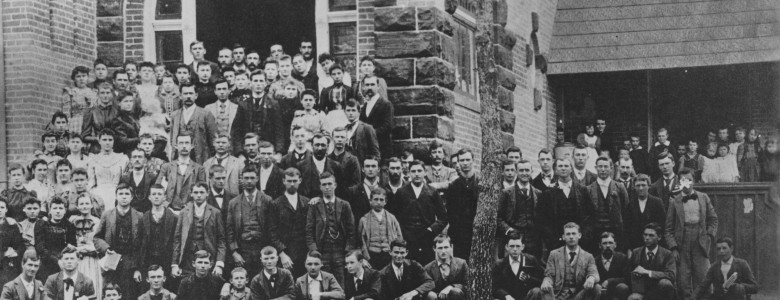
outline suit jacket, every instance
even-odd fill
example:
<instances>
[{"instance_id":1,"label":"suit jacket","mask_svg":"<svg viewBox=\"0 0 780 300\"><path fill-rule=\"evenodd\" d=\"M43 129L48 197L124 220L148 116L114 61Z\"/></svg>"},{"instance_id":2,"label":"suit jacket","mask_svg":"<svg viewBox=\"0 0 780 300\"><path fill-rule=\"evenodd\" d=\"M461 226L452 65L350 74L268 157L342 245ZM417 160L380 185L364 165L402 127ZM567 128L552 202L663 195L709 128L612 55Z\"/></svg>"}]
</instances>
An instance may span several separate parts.
<instances>
[{"instance_id":1,"label":"suit jacket","mask_svg":"<svg viewBox=\"0 0 780 300\"><path fill-rule=\"evenodd\" d=\"M178 161L174 160L174 161L167 163L162 166L159 174L156 180L156 184L160 184L167 179L166 198L170 203L172 209L179 210L183 208L185 204L189 202L190 193L195 183L206 181L206 174L204 168L197 163L191 160L185 172L184 177L183 185L178 188L178 193L176 187L179 175L178 165Z\"/></svg>"},{"instance_id":2,"label":"suit jacket","mask_svg":"<svg viewBox=\"0 0 780 300\"><path fill-rule=\"evenodd\" d=\"M284 171L275 164L271 168L271 173L266 184L266 188L262 191L273 199L277 198L283 195L285 191L285 187L283 182L284 178ZM257 187L260 188L260 174L258 174L258 182Z\"/></svg>"},{"instance_id":3,"label":"suit jacket","mask_svg":"<svg viewBox=\"0 0 780 300\"><path fill-rule=\"evenodd\" d=\"M323 271L320 272L322 279L321 288L323 292L321 295L322 299L344 299L344 292L342 288L331 273ZM294 289L296 300L305 300L309 299L308 283L307 278L310 275L306 274L296 279Z\"/></svg>"},{"instance_id":4,"label":"suit jacket","mask_svg":"<svg viewBox=\"0 0 780 300\"><path fill-rule=\"evenodd\" d=\"M399 281L392 264L389 264L380 271L381 281L381 299L395 299L408 292L416 289L420 295L426 295L435 288L435 284L433 280L419 263L406 259L403 264L403 272L401 280Z\"/></svg>"},{"instance_id":5,"label":"suit jacket","mask_svg":"<svg viewBox=\"0 0 780 300\"><path fill-rule=\"evenodd\" d=\"M176 295L169 291L163 288L162 291L162 300L176 300ZM151 300L151 296L150 291L148 291L138 297L138 300Z\"/></svg>"},{"instance_id":6,"label":"suit jacket","mask_svg":"<svg viewBox=\"0 0 780 300\"><path fill-rule=\"evenodd\" d=\"M227 226L228 216L228 210L229 206L232 201L236 196L235 194L231 194L225 189L223 189L223 201L221 206L219 204L214 193L213 194L213 189L209 188L209 195L207 199L207 204L212 206L218 209L222 216L223 223Z\"/></svg>"},{"instance_id":7,"label":"suit jacket","mask_svg":"<svg viewBox=\"0 0 780 300\"><path fill-rule=\"evenodd\" d=\"M721 297L725 294L722 287L726 279L731 276L736 272L737 276L735 283L743 285L746 294L753 294L757 293L758 285L750 267L747 261L739 258L733 257L732 264L725 279L721 271L722 261L719 259L711 266L707 272L704 280L699 284L698 288L694 294L697 300L708 292L711 285L716 296Z\"/></svg>"},{"instance_id":8,"label":"suit jacket","mask_svg":"<svg viewBox=\"0 0 780 300\"><path fill-rule=\"evenodd\" d=\"M628 275L631 280L631 287L633 292L645 293L648 288L653 286L658 283L661 279L666 279L676 284L675 280L677 269L676 259L671 251L665 248L658 246L658 250L652 261L647 261L646 247L642 246L632 250L632 254L630 259L629 270L633 270L638 266L642 266L646 269L652 272L652 277L636 277L630 274Z\"/></svg>"},{"instance_id":9,"label":"suit jacket","mask_svg":"<svg viewBox=\"0 0 780 300\"><path fill-rule=\"evenodd\" d=\"M641 212L639 205L638 196L634 195L629 202L624 219L624 226L629 249L640 247L644 244L643 238L644 226L649 223L653 222L661 226L665 226L666 213L661 199L651 195L648 195L648 197L644 212Z\"/></svg>"},{"instance_id":10,"label":"suit jacket","mask_svg":"<svg viewBox=\"0 0 780 300\"><path fill-rule=\"evenodd\" d=\"M324 199L320 198L316 204L310 206L307 213L306 232L306 242L310 251L319 249L325 236L327 227L327 210ZM356 232L356 227L354 217L349 203L337 197L336 196L334 205L335 215L337 229L341 231L344 235L344 239L346 243L345 251L349 251L355 248Z\"/></svg>"},{"instance_id":11,"label":"suit jacket","mask_svg":"<svg viewBox=\"0 0 780 300\"><path fill-rule=\"evenodd\" d=\"M366 157L373 156L381 161L381 155L379 149L379 145L376 133L372 125L359 121L356 121L354 134L350 138L348 141L347 150L357 157L361 167Z\"/></svg>"},{"instance_id":12,"label":"suit jacket","mask_svg":"<svg viewBox=\"0 0 780 300\"><path fill-rule=\"evenodd\" d=\"M650 175L649 172L651 168L649 164L649 156L648 152L643 149L636 149L630 151L629 155L632 160L635 172L638 174L643 174ZM657 168L657 163L653 163L653 168Z\"/></svg>"},{"instance_id":13,"label":"suit jacket","mask_svg":"<svg viewBox=\"0 0 780 300\"><path fill-rule=\"evenodd\" d=\"M191 156L198 164L202 164L210 157L214 155L214 151L213 142L217 135L215 117L204 109L199 107L195 106L192 114L187 125L189 129L192 139L192 151ZM183 121L183 108L172 112L171 117L172 123L170 141L171 145L176 145L177 139L180 133L181 125Z\"/></svg>"},{"instance_id":14,"label":"suit jacket","mask_svg":"<svg viewBox=\"0 0 780 300\"><path fill-rule=\"evenodd\" d=\"M610 266L609 270L606 270L601 255L595 256L596 265L599 275L601 281L603 281L612 278L618 278L625 279L633 269L630 269L630 263L627 256L621 252L615 251L612 258L610 262Z\"/></svg>"},{"instance_id":15,"label":"suit jacket","mask_svg":"<svg viewBox=\"0 0 780 300\"><path fill-rule=\"evenodd\" d=\"M151 265L148 255L149 248L151 243L161 243L165 249L167 264L162 265L166 268L172 264L172 258L174 235L178 221L178 216L168 209L165 209L162 219L162 231L167 234L160 236L152 236L151 232L151 228L154 221L151 209L142 215L139 225L142 230L141 251L139 255L140 261L139 263L140 269L144 270Z\"/></svg>"},{"instance_id":16,"label":"suit jacket","mask_svg":"<svg viewBox=\"0 0 780 300\"><path fill-rule=\"evenodd\" d=\"M364 104L361 109L360 116L360 121L369 124L375 129L382 158L387 158L391 157L393 153L392 142L392 135L391 131L393 127L394 119L394 112L393 105L387 100L385 98L379 97L368 116L366 113L367 105Z\"/></svg>"},{"instance_id":17,"label":"suit jacket","mask_svg":"<svg viewBox=\"0 0 780 300\"><path fill-rule=\"evenodd\" d=\"M597 175L588 170L585 170L585 175L583 179L582 180L578 179L574 171L572 171L571 177L573 182L577 183L583 186L588 186L594 182L596 182L597 176Z\"/></svg>"},{"instance_id":18,"label":"suit jacket","mask_svg":"<svg viewBox=\"0 0 780 300\"><path fill-rule=\"evenodd\" d=\"M148 211L152 205L149 199L150 189L152 185L156 182L157 176L153 173L146 170L140 183L136 184L132 171L123 173L120 179L120 183L125 183L133 188L133 198L130 206L142 213Z\"/></svg>"},{"instance_id":19,"label":"suit jacket","mask_svg":"<svg viewBox=\"0 0 780 300\"><path fill-rule=\"evenodd\" d=\"M610 224L615 226L613 230L618 230L622 231L624 227L624 220L623 213L627 207L628 199L628 193L624 186L615 182L614 180L611 180L608 186L607 195L603 195L598 181L595 181L587 187L590 199L596 212L602 209L601 197L606 199L609 206L607 209L610 217ZM618 236L622 237L622 232L617 232Z\"/></svg>"},{"instance_id":20,"label":"suit jacket","mask_svg":"<svg viewBox=\"0 0 780 300\"><path fill-rule=\"evenodd\" d=\"M447 277L443 277L439 266L437 260L434 260L427 264L424 268L427 274L431 277L434 282L434 289L431 291L438 293L448 286L452 286L461 290L466 295L469 282L470 272L466 260L453 256L451 259L450 268L450 272Z\"/></svg>"},{"instance_id":21,"label":"suit jacket","mask_svg":"<svg viewBox=\"0 0 780 300\"><path fill-rule=\"evenodd\" d=\"M271 239L271 245L275 247L280 253L285 251L289 256L291 250L294 252L301 252L296 242L304 241L301 244L305 245L306 227L309 205L309 199L299 194L296 210L292 207L286 197L283 195L271 201L270 226L269 227Z\"/></svg>"},{"instance_id":22,"label":"suit jacket","mask_svg":"<svg viewBox=\"0 0 780 300\"><path fill-rule=\"evenodd\" d=\"M219 210L205 203L206 207L203 216L205 224L204 227L204 242L206 250L209 252L216 262L224 262L226 252L224 228ZM173 241L173 264L179 265L182 261L189 237L190 226L193 226L194 212L194 202L189 202L181 211L178 218Z\"/></svg>"},{"instance_id":23,"label":"suit jacket","mask_svg":"<svg viewBox=\"0 0 780 300\"><path fill-rule=\"evenodd\" d=\"M356 287L356 283L354 275L350 274L349 272L345 272L344 287L345 295L345 299L363 300L368 299L373 299L378 300L379 298L381 287L381 280L379 271L368 268L363 268L364 271L362 281L360 285Z\"/></svg>"},{"instance_id":24,"label":"suit jacket","mask_svg":"<svg viewBox=\"0 0 780 300\"><path fill-rule=\"evenodd\" d=\"M539 287L544 277L544 266L538 259L531 255L523 253L521 255L522 263L521 270L526 273L529 277L525 282L519 280L519 275L514 273L510 264L511 259L507 256L497 261L494 265L491 272L493 280L492 292L494 298L503 299L508 295L516 299L525 299L526 295L531 288Z\"/></svg>"},{"instance_id":25,"label":"suit jacket","mask_svg":"<svg viewBox=\"0 0 780 300\"><path fill-rule=\"evenodd\" d=\"M516 184L502 192L499 198L498 215L497 232L496 237L504 237L509 230L514 229L519 229L515 216L518 197L523 197L522 194L518 194L518 186ZM529 212L532 216L536 216L536 206L542 193L542 192L531 185L529 192L529 196L534 203L532 206L532 210ZM527 229L533 229L535 224L535 217L532 217L530 224L529 224L531 228L524 228ZM521 198L522 201L528 198Z\"/></svg>"},{"instance_id":26,"label":"suit jacket","mask_svg":"<svg viewBox=\"0 0 780 300\"><path fill-rule=\"evenodd\" d=\"M320 174L314 162L313 156L310 156L297 164L297 167L301 173L301 181L298 192L303 195L310 198L321 197L322 195L320 188L320 182L319 178ZM323 171L327 171L334 175L337 185L337 189L345 183L345 182L341 166L335 161L330 158L326 157L326 159Z\"/></svg>"},{"instance_id":27,"label":"suit jacket","mask_svg":"<svg viewBox=\"0 0 780 300\"><path fill-rule=\"evenodd\" d=\"M64 300L64 284L63 280L64 276L64 272L60 272L50 275L47 279L44 288L45 294L43 299L48 300ZM82 296L86 296L91 300L97 299L96 295L97 291L93 285L93 281L80 272L78 272L77 279L74 285L74 299Z\"/></svg>"},{"instance_id":28,"label":"suit jacket","mask_svg":"<svg viewBox=\"0 0 780 300\"><path fill-rule=\"evenodd\" d=\"M212 75L210 78L210 82L215 82L221 75L221 70L219 64L207 60L203 60L209 63L212 71ZM189 66L191 77L190 82L194 83L199 81L197 73L197 68L198 62L194 60L186 66Z\"/></svg>"},{"instance_id":29,"label":"suit jacket","mask_svg":"<svg viewBox=\"0 0 780 300\"><path fill-rule=\"evenodd\" d=\"M228 117L228 127L225 133L229 135L234 124L235 117L236 117L239 106L235 103L231 101L227 100L225 109ZM220 103L218 99L216 102L206 105L204 109L212 114L215 119L219 116L220 107Z\"/></svg>"},{"instance_id":30,"label":"suit jacket","mask_svg":"<svg viewBox=\"0 0 780 300\"><path fill-rule=\"evenodd\" d=\"M287 153L288 154L283 155L281 160L278 165L282 170L286 170L286 169L291 167L295 167L297 168L298 163L309 159L312 155L310 150L306 150L303 159L299 161L295 160L294 153L293 149Z\"/></svg>"},{"instance_id":31,"label":"suit jacket","mask_svg":"<svg viewBox=\"0 0 780 300\"><path fill-rule=\"evenodd\" d=\"M116 132L116 140L114 150L114 152L123 153L129 156L133 150L135 150L140 140L139 137L140 126L138 120L133 118L129 113L123 112L120 111L115 119L110 120L109 127Z\"/></svg>"},{"instance_id":32,"label":"suit jacket","mask_svg":"<svg viewBox=\"0 0 780 300\"><path fill-rule=\"evenodd\" d=\"M706 257L709 257L712 240L717 235L718 219L713 206L707 194L696 191L694 191L698 199L699 205L699 235L696 239L704 252ZM684 234L685 214L682 201L683 195L682 193L674 197L667 212L664 239L670 249L674 249L683 243Z\"/></svg>"},{"instance_id":33,"label":"suit jacket","mask_svg":"<svg viewBox=\"0 0 780 300\"><path fill-rule=\"evenodd\" d=\"M342 178L336 192L339 197L347 197L347 193L348 188L353 186L362 182L361 163L358 162L358 158L349 152L345 151L340 157L335 156L335 152L330 154L328 157L338 163L342 169Z\"/></svg>"},{"instance_id":34,"label":"suit jacket","mask_svg":"<svg viewBox=\"0 0 780 300\"><path fill-rule=\"evenodd\" d=\"M347 189L345 200L349 201L355 220L359 220L367 213L371 210L370 203L370 195L366 191L364 184L362 182L352 186Z\"/></svg>"},{"instance_id":35,"label":"suit jacket","mask_svg":"<svg viewBox=\"0 0 780 300\"><path fill-rule=\"evenodd\" d=\"M40 280L33 279L34 283L33 293L32 298L28 297L26 289L21 279L23 275L19 275L18 277L4 285L2 290L2 294L0 294L0 300L44 300L44 287Z\"/></svg>"},{"instance_id":36,"label":"suit jacket","mask_svg":"<svg viewBox=\"0 0 780 300\"><path fill-rule=\"evenodd\" d=\"M564 286L565 272L565 264L569 264L569 256L567 252L566 246L559 248L551 251L546 266L544 282L550 282L556 294L560 292ZM585 251L580 247L575 264L575 286L579 290L589 276L595 279L594 283L599 283L600 279L598 271L596 266L594 257L589 253Z\"/></svg>"},{"instance_id":37,"label":"suit jacket","mask_svg":"<svg viewBox=\"0 0 780 300\"><path fill-rule=\"evenodd\" d=\"M442 200L437 191L427 185L423 185L419 198L416 197L410 182L399 189L398 189L394 200L398 208L398 213L392 213L397 217L402 229L402 234L404 238L408 240L414 239L420 234L414 234L411 232L427 232L428 226L432 229L434 236L442 232L448 223L448 215ZM422 223L413 223L413 220L420 220Z\"/></svg>"},{"instance_id":38,"label":"suit jacket","mask_svg":"<svg viewBox=\"0 0 780 300\"><path fill-rule=\"evenodd\" d=\"M231 155L223 160L222 165L226 170L227 176L226 181L225 188L230 194L235 195L241 192L239 185L240 173L244 166L244 161L234 156ZM216 157L212 157L204 162L203 166L207 176L205 177L210 178L210 167L218 163Z\"/></svg>"},{"instance_id":39,"label":"suit jacket","mask_svg":"<svg viewBox=\"0 0 780 300\"><path fill-rule=\"evenodd\" d=\"M122 260L128 269L136 270L140 270L138 253L140 255L143 238L143 231L138 229L140 229L139 224L142 218L143 214L130 207L128 212L130 215L132 227L132 236L129 244L135 248L126 253L122 253ZM96 232L95 237L104 240L112 248L116 243L118 231L116 226L118 210L116 208L111 210L104 212L101 218L98 230Z\"/></svg>"},{"instance_id":40,"label":"suit jacket","mask_svg":"<svg viewBox=\"0 0 780 300\"><path fill-rule=\"evenodd\" d=\"M331 94L336 87L336 84L330 86L323 89L320 95L319 102L315 108L326 113L337 108L337 105L340 105L343 110L347 100L354 97L352 87L345 85L341 85L342 89L342 99L333 99Z\"/></svg>"},{"instance_id":41,"label":"suit jacket","mask_svg":"<svg viewBox=\"0 0 780 300\"><path fill-rule=\"evenodd\" d=\"M591 235L592 223L592 218L594 214L593 204L589 197L589 193L586 187L572 182L571 190L567 198L560 187L557 185L544 192L537 204L536 213L536 224L541 227L542 237L546 237L548 247L553 247L558 245L558 239L563 233L563 226L569 222L574 222L580 225L583 238L587 240ZM572 219L561 217L558 209L560 203L575 201L577 208L577 215Z\"/></svg>"},{"instance_id":42,"label":"suit jacket","mask_svg":"<svg viewBox=\"0 0 780 300\"><path fill-rule=\"evenodd\" d=\"M269 244L270 238L268 231L268 212L270 208L272 198L258 190L255 190L255 195L254 199L248 199L244 192L230 201L227 212L228 216L226 226L227 230L226 235L226 239L229 251L236 251L239 247L240 241L242 241L242 234L244 226L243 215L249 213L249 211L242 211L242 204L245 202L251 202L256 208L256 215L250 217L256 218L262 235L260 242L263 246Z\"/></svg>"},{"instance_id":43,"label":"suit jacket","mask_svg":"<svg viewBox=\"0 0 780 300\"><path fill-rule=\"evenodd\" d=\"M664 179L662 178L653 183L649 188L649 193L654 196L660 198L664 206L664 211L668 211L670 200L680 193L681 189L679 182L679 176L675 175L673 179L671 184L673 188L671 190L666 187Z\"/></svg>"},{"instance_id":44,"label":"suit jacket","mask_svg":"<svg viewBox=\"0 0 780 300\"><path fill-rule=\"evenodd\" d=\"M279 153L287 153L287 147L285 139L285 135L289 134L289 128L283 128L281 120L281 114L278 102L266 92L260 106L255 105L253 97L239 104L239 108L231 130L231 140L233 141L234 153L238 150L242 149L244 135L249 132L253 132L259 135L260 139L269 142L275 146L275 151Z\"/></svg>"},{"instance_id":45,"label":"suit jacket","mask_svg":"<svg viewBox=\"0 0 780 300\"><path fill-rule=\"evenodd\" d=\"M271 283L266 276L263 270L252 279L250 284L251 296L250 300L295 300L295 290L293 275L288 270L281 268L277 268L278 279L272 288Z\"/></svg>"}]
</instances>

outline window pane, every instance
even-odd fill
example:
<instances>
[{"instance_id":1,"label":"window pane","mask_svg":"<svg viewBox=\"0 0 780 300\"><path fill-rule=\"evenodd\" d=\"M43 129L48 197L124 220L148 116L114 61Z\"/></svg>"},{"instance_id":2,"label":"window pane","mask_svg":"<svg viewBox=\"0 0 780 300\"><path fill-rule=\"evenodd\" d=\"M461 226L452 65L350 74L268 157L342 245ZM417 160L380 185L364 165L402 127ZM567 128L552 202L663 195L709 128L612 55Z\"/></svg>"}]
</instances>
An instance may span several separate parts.
<instances>
[{"instance_id":1,"label":"window pane","mask_svg":"<svg viewBox=\"0 0 780 300\"><path fill-rule=\"evenodd\" d=\"M453 37L457 43L456 52L456 74L457 84L456 88L464 92L472 95L476 95L476 77L474 73L475 53L473 39L473 32L468 28L459 24L456 24Z\"/></svg>"},{"instance_id":2,"label":"window pane","mask_svg":"<svg viewBox=\"0 0 780 300\"><path fill-rule=\"evenodd\" d=\"M330 11L338 11L351 10L355 10L356 8L356 0L330 0Z\"/></svg>"},{"instance_id":3,"label":"window pane","mask_svg":"<svg viewBox=\"0 0 780 300\"><path fill-rule=\"evenodd\" d=\"M181 19L181 0L158 0L157 4L156 15L156 20L167 19Z\"/></svg>"},{"instance_id":4,"label":"window pane","mask_svg":"<svg viewBox=\"0 0 780 300\"><path fill-rule=\"evenodd\" d=\"M346 70L352 77L352 79L356 78L357 41L356 28L356 22L346 22L344 23L330 23L330 51L336 59Z\"/></svg>"},{"instance_id":5,"label":"window pane","mask_svg":"<svg viewBox=\"0 0 780 300\"><path fill-rule=\"evenodd\" d=\"M165 64L168 70L172 70L177 64L183 63L183 56L182 35L181 31L159 31L155 33L156 37L156 50L158 62Z\"/></svg>"}]
</instances>

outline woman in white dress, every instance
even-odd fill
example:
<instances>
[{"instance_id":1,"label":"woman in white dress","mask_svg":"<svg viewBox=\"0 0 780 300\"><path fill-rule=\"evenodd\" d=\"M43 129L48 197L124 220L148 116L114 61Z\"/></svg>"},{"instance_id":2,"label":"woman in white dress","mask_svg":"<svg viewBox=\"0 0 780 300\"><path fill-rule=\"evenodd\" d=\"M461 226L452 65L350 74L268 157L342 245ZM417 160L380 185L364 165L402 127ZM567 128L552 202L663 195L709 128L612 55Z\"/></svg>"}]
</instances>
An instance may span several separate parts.
<instances>
[{"instance_id":1,"label":"woman in white dress","mask_svg":"<svg viewBox=\"0 0 780 300\"><path fill-rule=\"evenodd\" d=\"M94 241L95 230L99 228L100 219L94 215L92 200L88 195L82 195L77 201L77 206L78 214L71 216L69 220L76 228L77 243L76 247L80 254L81 258L78 267L78 271L90 278L96 287L102 287L103 283L102 272L99 264L100 252L96 247ZM97 299L101 299L101 293L96 293Z\"/></svg>"},{"instance_id":2,"label":"woman in white dress","mask_svg":"<svg viewBox=\"0 0 780 300\"><path fill-rule=\"evenodd\" d=\"M586 162L585 168L591 172L596 173L595 166L596 161L599 156L599 152L601 141L599 136L595 134L595 128L593 124L585 124L585 132L578 135L577 140L578 144L582 146L587 147L588 158Z\"/></svg>"},{"instance_id":3,"label":"woman in white dress","mask_svg":"<svg viewBox=\"0 0 780 300\"><path fill-rule=\"evenodd\" d=\"M739 172L736 161L736 155L729 155L729 145L724 143L717 146L717 156L712 159L705 157L702 175L702 183L731 183L739 181Z\"/></svg>"},{"instance_id":4,"label":"woman in white dress","mask_svg":"<svg viewBox=\"0 0 780 300\"><path fill-rule=\"evenodd\" d=\"M113 149L114 145L114 132L109 129L104 129L99 133L98 137L101 150L98 154L92 156L92 161L89 166L88 170L91 190L91 193L103 199L105 207L103 211L108 211L115 208L115 191L124 170L129 161L128 157L120 153L114 153Z\"/></svg>"}]
</instances>

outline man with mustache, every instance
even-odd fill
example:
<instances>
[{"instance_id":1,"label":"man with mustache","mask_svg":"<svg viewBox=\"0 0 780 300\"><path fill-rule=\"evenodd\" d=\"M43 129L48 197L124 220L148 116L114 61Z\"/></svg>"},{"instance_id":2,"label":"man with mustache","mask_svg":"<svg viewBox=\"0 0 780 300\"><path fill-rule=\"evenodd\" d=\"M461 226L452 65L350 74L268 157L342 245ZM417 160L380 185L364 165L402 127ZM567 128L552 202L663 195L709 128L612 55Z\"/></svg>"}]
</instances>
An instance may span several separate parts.
<instances>
[{"instance_id":1,"label":"man with mustache","mask_svg":"<svg viewBox=\"0 0 780 300\"><path fill-rule=\"evenodd\" d=\"M201 165L214 153L213 142L217 135L217 130L216 121L213 115L204 109L195 105L195 101L198 97L195 86L191 83L185 83L180 88L183 101L183 107L173 112L172 116L171 135L170 141L175 142L180 134L184 132L190 132L192 140L192 153L191 158Z\"/></svg>"},{"instance_id":2,"label":"man with mustache","mask_svg":"<svg viewBox=\"0 0 780 300\"><path fill-rule=\"evenodd\" d=\"M624 275L630 273L628 257L624 254L616 251L617 244L613 233L609 232L603 232L600 237L600 242L599 246L601 255L596 258L596 266L599 273L599 278L603 281L595 287L601 290L601 293L606 300L625 299L629 296L630 291Z\"/></svg>"},{"instance_id":3,"label":"man with mustache","mask_svg":"<svg viewBox=\"0 0 780 300\"><path fill-rule=\"evenodd\" d=\"M366 76L363 80L363 94L365 99L368 99L362 109L360 116L360 121L364 122L373 126L376 132L380 150L381 157L392 157L392 132L394 115L393 106L387 99L382 98L378 92L378 77L374 76Z\"/></svg>"},{"instance_id":4,"label":"man with mustache","mask_svg":"<svg viewBox=\"0 0 780 300\"><path fill-rule=\"evenodd\" d=\"M333 175L336 179L337 186L345 186L342 174L342 167L335 161L327 155L328 146L331 138L323 133L316 133L312 139L312 145L313 151L312 155L297 164L297 168L301 171L302 179L299 192L303 195L310 198L321 197L323 192L320 189L320 175L327 172Z\"/></svg>"}]
</instances>

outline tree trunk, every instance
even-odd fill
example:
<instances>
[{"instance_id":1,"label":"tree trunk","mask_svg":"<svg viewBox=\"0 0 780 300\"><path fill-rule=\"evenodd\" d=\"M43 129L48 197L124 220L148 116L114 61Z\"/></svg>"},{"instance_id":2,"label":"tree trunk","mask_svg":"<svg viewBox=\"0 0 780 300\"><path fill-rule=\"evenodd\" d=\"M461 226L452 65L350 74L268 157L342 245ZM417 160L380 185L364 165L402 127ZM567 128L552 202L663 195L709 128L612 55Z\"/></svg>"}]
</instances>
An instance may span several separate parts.
<instances>
[{"instance_id":1,"label":"tree trunk","mask_svg":"<svg viewBox=\"0 0 780 300\"><path fill-rule=\"evenodd\" d=\"M469 299L475 300L492 299L492 283L491 268L494 262L494 241L496 229L498 200L501 190L501 172L500 161L503 156L497 92L498 87L497 72L497 67L494 56L493 46L495 38L492 34L493 18L493 3L497 0L475 0L472 7L477 9L477 25L475 37L481 113L480 120L482 139L481 172L478 205L473 230L473 236L470 257L470 266Z\"/></svg>"}]
</instances>

